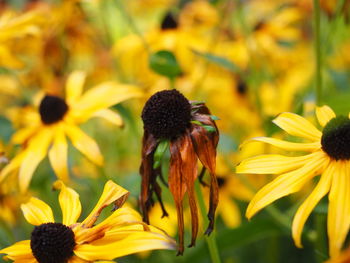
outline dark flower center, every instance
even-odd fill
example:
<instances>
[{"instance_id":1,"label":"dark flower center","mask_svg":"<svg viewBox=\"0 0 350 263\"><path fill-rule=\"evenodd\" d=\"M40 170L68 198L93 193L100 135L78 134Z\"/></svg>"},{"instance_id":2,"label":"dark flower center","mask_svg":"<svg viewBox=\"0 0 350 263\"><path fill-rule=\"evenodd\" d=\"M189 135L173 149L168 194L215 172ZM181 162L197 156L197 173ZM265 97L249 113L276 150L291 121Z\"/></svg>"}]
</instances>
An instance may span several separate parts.
<instances>
[{"instance_id":1,"label":"dark flower center","mask_svg":"<svg viewBox=\"0 0 350 263\"><path fill-rule=\"evenodd\" d=\"M191 106L189 102L181 93L176 90L165 90L156 93L149 98L145 105L143 109L142 115L142 119L144 124L144 129L151 133L156 138L168 139L172 139L177 137L185 132L186 128L190 127L191 115Z\"/></svg>"},{"instance_id":2,"label":"dark flower center","mask_svg":"<svg viewBox=\"0 0 350 263\"><path fill-rule=\"evenodd\" d=\"M164 17L161 24L161 28L162 30L175 29L178 27L178 23L175 18L173 14L170 12L168 12Z\"/></svg>"},{"instance_id":3,"label":"dark flower center","mask_svg":"<svg viewBox=\"0 0 350 263\"><path fill-rule=\"evenodd\" d=\"M245 82L241 80L238 83L236 88L238 93L242 95L246 94L248 89L248 88Z\"/></svg>"},{"instance_id":4,"label":"dark flower center","mask_svg":"<svg viewBox=\"0 0 350 263\"><path fill-rule=\"evenodd\" d=\"M42 100L39 107L39 110L42 122L45 124L52 124L57 122L63 119L64 116L68 110L68 106L65 101L61 98L56 96L48 95L46 95Z\"/></svg>"},{"instance_id":5,"label":"dark flower center","mask_svg":"<svg viewBox=\"0 0 350 263\"><path fill-rule=\"evenodd\" d=\"M344 116L339 116L334 118L327 123L323 130L323 134L321 139L322 149L332 158L336 160L350 160L350 119Z\"/></svg>"},{"instance_id":6,"label":"dark flower center","mask_svg":"<svg viewBox=\"0 0 350 263\"><path fill-rule=\"evenodd\" d=\"M227 179L223 177L217 177L217 180L219 188L221 188L225 186L227 182Z\"/></svg>"},{"instance_id":7,"label":"dark flower center","mask_svg":"<svg viewBox=\"0 0 350 263\"><path fill-rule=\"evenodd\" d=\"M73 231L67 226L60 223L46 223L35 227L31 235L31 239L30 244L32 252L34 256L39 263L66 263L71 256L73 256L73 250L75 246L75 242L74 235Z\"/></svg>"}]
</instances>

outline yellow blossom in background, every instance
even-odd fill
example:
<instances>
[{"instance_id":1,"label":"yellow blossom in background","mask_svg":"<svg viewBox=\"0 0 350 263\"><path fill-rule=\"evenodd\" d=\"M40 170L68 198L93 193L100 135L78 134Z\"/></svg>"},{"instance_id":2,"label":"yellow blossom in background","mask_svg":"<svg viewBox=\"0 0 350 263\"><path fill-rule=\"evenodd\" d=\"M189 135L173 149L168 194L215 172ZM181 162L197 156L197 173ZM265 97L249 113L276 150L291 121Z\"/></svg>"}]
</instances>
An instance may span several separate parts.
<instances>
[{"instance_id":1,"label":"yellow blossom in background","mask_svg":"<svg viewBox=\"0 0 350 263\"><path fill-rule=\"evenodd\" d=\"M329 201L327 224L330 256L335 258L339 254L350 227L350 195L349 164L350 154L349 150L350 142L350 121L348 116L336 116L332 109L327 106L316 108L316 116L323 129L322 133L306 119L298 115L286 112L279 115L273 122L288 133L311 141L307 143L295 143L267 137L257 137L250 140L264 142L285 150L306 152L310 154L293 157L274 154L261 155L243 160L237 167L237 173L276 174L280 174L277 178L262 188L251 201L245 215L250 218L263 208L280 198L299 191L307 182L313 179L317 175L321 173L321 177L317 185L299 208L294 217L292 228L293 237L296 245L301 248L301 235L304 224L317 203L328 193Z\"/></svg>"},{"instance_id":2,"label":"yellow blossom in background","mask_svg":"<svg viewBox=\"0 0 350 263\"><path fill-rule=\"evenodd\" d=\"M95 117L100 117L109 121L118 126L122 126L122 120L119 114L109 109L108 108L127 99L141 95L140 91L134 86L110 82L106 82L93 87L83 94L83 87L86 75L84 72L76 71L71 74L67 80L66 87L66 100L54 95L45 95L42 99L38 111L28 126L17 131L12 138L12 143L21 144L23 148L0 173L0 181L4 180L8 174L19 168L19 185L22 192L26 190L29 184L35 170L41 161L48 155L51 164L57 176L64 181L68 181L67 156L68 146L66 136L70 139L73 145L91 161L97 165L103 165L103 157L100 152L99 148L95 141L81 130L77 125L85 122L89 119Z\"/></svg>"},{"instance_id":3,"label":"yellow blossom in background","mask_svg":"<svg viewBox=\"0 0 350 263\"><path fill-rule=\"evenodd\" d=\"M19 262L93 262L97 260L108 260L134 253L156 249L175 249L175 242L168 236L158 229L143 223L139 214L132 209L121 207L126 200L128 195L128 191L111 181L106 183L102 194L94 209L91 212L82 222L77 222L80 216L81 210L81 206L78 193L63 184L62 181L57 181L54 186L56 189L60 189L59 200L63 218L61 223L55 222L51 208L44 202L39 199L33 197L21 207L25 218L29 223L35 226L31 235L31 239L18 242L11 246L0 250L0 254L6 254L6 258ZM113 203L116 209L112 214L102 221L96 224L95 223L103 209Z\"/></svg>"}]
</instances>

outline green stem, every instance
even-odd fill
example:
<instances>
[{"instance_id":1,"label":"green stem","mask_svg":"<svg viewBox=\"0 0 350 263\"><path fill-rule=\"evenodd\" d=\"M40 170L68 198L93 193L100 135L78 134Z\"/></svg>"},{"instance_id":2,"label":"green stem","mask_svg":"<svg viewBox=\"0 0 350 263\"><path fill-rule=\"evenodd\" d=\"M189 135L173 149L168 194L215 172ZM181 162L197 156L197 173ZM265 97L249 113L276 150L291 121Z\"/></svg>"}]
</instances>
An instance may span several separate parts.
<instances>
[{"instance_id":1,"label":"green stem","mask_svg":"<svg viewBox=\"0 0 350 263\"><path fill-rule=\"evenodd\" d=\"M314 43L315 53L316 73L315 77L316 93L316 105L320 106L321 104L322 92L322 57L321 46L320 25L320 7L319 0L313 0L314 10Z\"/></svg>"},{"instance_id":2,"label":"green stem","mask_svg":"<svg viewBox=\"0 0 350 263\"><path fill-rule=\"evenodd\" d=\"M214 232L209 236L205 235L205 239L207 243L212 263L221 263L221 262L217 245L215 236L215 232ZM195 188L199 205L200 211L203 219L203 223L207 223L208 219L206 215L206 208L204 198L202 192L200 188L200 184L197 180L195 183Z\"/></svg>"}]
</instances>

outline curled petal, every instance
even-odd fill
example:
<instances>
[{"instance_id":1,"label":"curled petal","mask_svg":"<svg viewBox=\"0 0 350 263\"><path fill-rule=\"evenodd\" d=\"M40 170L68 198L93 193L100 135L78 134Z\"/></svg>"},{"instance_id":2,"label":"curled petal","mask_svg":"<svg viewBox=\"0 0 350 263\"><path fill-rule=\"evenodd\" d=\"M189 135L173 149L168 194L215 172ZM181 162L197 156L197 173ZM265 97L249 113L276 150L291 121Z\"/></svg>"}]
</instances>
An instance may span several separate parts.
<instances>
[{"instance_id":1,"label":"curled petal","mask_svg":"<svg viewBox=\"0 0 350 263\"><path fill-rule=\"evenodd\" d=\"M330 107L325 105L326 106L318 107L316 109L316 115L319 122L322 127L323 127L332 119L336 117L336 116L334 112Z\"/></svg>"},{"instance_id":2,"label":"curled petal","mask_svg":"<svg viewBox=\"0 0 350 263\"><path fill-rule=\"evenodd\" d=\"M39 199L32 197L28 200L30 201L26 203L21 205L21 209L25 218L30 224L35 225L40 225L45 223L54 222L54 219L52 211L50 207L44 202Z\"/></svg>"},{"instance_id":3,"label":"curled petal","mask_svg":"<svg viewBox=\"0 0 350 263\"><path fill-rule=\"evenodd\" d=\"M279 127L284 130L291 135L297 136L315 141L319 141L322 135L322 133L313 125L307 120L304 118L296 114L287 112L283 112L279 116L272 121Z\"/></svg>"},{"instance_id":4,"label":"curled petal","mask_svg":"<svg viewBox=\"0 0 350 263\"><path fill-rule=\"evenodd\" d=\"M125 202L129 194L129 192L120 186L114 183L113 181L109 180L105 185L103 192L98 202L95 207L89 215L82 223L82 227L88 228L92 226L96 221L103 209L109 205L113 203L114 203L116 207L121 207Z\"/></svg>"}]
</instances>

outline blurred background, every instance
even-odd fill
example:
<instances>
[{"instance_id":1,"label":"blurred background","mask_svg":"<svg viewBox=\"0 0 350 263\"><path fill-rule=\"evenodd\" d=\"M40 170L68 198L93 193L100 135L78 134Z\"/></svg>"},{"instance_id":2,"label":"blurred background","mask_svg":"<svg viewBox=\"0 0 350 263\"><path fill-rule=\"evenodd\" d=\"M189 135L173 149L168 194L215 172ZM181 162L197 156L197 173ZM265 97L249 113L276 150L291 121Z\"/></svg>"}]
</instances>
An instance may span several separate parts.
<instances>
[{"instance_id":1,"label":"blurred background","mask_svg":"<svg viewBox=\"0 0 350 263\"><path fill-rule=\"evenodd\" d=\"M144 95L140 98L134 98L113 106L125 122L121 128L99 119L92 119L79 126L97 142L105 159L105 164L99 168L70 145L68 159L71 180L70 186L80 193L83 209L82 218L88 214L99 197L106 180L111 179L131 192L128 205L137 208L141 181L139 173L143 127L140 116L145 101L157 91L176 88L190 100L205 101L214 116L221 118L217 122L220 132L217 162L217 172L220 188L220 203L218 208L215 235L223 263L323 262L328 259L326 226L327 200L322 200L307 222L304 232L309 238L303 240L304 249L296 248L291 237L290 221L297 208L313 187L312 183L300 193L281 199L248 222L244 215L247 204L257 190L271 180L273 176L257 175L235 175L235 166L244 158L270 151L269 146L253 143L241 150L239 146L245 139L257 136L273 136L279 139L286 135L270 121L280 112L289 111L303 115L314 123L315 93L315 60L312 0L100 0L73 0L59 1L31 0L0 0L0 142L4 158L11 160L22 146L13 142L12 136L17 130L30 124L32 114L37 114L40 95L49 94L64 97L66 81L70 74L78 70L86 73L85 91L105 81L135 85ZM323 93L322 102L332 107L337 114L349 114L350 91L348 87L350 75L350 0L321 0L321 49ZM37 196L52 206L57 220L61 217L56 193L51 190L56 177L46 157L35 172L27 194L18 192L16 175L11 175L0 187L0 248L29 237L33 227L26 223L19 208L20 203L31 195ZM205 228L201 225L197 247L186 249L184 256L176 257L175 251L156 251L120 258L117 262L210 262L209 252L202 236ZM151 210L151 223L162 228L176 239L177 223L173 202L168 190L162 186L170 217L161 219L161 208L157 205ZM190 221L188 210L185 222L189 231ZM186 244L190 244L190 236L186 235ZM209 190L203 186L205 196Z\"/></svg>"}]
</instances>

